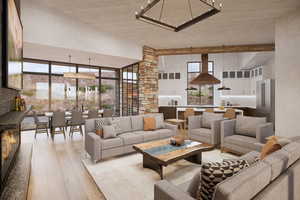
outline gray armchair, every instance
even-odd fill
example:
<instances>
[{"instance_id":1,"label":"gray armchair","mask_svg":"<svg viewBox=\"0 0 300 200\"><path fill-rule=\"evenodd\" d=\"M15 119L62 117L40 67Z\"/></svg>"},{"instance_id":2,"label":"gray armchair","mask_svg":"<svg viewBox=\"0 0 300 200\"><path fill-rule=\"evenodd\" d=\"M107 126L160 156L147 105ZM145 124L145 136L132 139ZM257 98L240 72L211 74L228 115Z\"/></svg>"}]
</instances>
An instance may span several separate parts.
<instances>
[{"instance_id":1,"label":"gray armchair","mask_svg":"<svg viewBox=\"0 0 300 200\"><path fill-rule=\"evenodd\" d=\"M273 123L267 123L265 118L239 116L234 120L226 120L221 123L221 151L227 151L232 152L238 154L243 154L247 153L251 151L260 151L261 145L265 143L267 137L274 135L273 127Z\"/></svg>"},{"instance_id":2,"label":"gray armchair","mask_svg":"<svg viewBox=\"0 0 300 200\"><path fill-rule=\"evenodd\" d=\"M202 114L204 115L190 116L188 119L188 128L189 138L193 140L195 140L206 143L215 145L219 145L220 143L220 126L222 119L223 121L223 116L219 114L211 113L206 113L206 112Z\"/></svg>"}]
</instances>

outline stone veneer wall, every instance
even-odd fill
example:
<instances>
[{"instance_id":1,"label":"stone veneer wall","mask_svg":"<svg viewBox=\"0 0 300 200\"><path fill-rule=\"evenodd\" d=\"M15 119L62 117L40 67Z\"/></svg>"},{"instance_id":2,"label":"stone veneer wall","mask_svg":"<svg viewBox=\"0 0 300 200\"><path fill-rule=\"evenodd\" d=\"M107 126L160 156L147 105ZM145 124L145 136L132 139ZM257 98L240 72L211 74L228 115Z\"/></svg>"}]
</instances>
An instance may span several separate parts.
<instances>
[{"instance_id":1,"label":"stone veneer wall","mask_svg":"<svg viewBox=\"0 0 300 200\"><path fill-rule=\"evenodd\" d=\"M144 61L140 62L139 69L139 98L140 102L139 109L140 114L156 112L158 112L158 56L156 56L155 49L145 46L143 48L143 60Z\"/></svg>"},{"instance_id":2,"label":"stone veneer wall","mask_svg":"<svg viewBox=\"0 0 300 200\"><path fill-rule=\"evenodd\" d=\"M15 98L17 94L18 96L18 91L16 90L8 89L4 88L0 88L0 115L2 115L6 113L14 110L15 108Z\"/></svg>"}]
</instances>

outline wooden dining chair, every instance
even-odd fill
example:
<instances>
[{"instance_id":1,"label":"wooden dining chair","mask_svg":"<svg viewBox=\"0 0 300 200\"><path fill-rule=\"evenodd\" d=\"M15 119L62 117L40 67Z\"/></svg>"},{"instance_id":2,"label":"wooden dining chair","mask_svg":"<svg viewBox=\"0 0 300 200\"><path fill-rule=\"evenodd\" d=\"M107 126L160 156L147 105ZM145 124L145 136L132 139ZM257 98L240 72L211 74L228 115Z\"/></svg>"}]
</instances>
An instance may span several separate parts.
<instances>
[{"instance_id":1,"label":"wooden dining chair","mask_svg":"<svg viewBox=\"0 0 300 200\"><path fill-rule=\"evenodd\" d=\"M187 108L184 113L184 121L185 119L184 125L184 129L186 129L188 122L189 115L190 116L194 116L195 114L195 112L193 108Z\"/></svg>"},{"instance_id":2,"label":"wooden dining chair","mask_svg":"<svg viewBox=\"0 0 300 200\"><path fill-rule=\"evenodd\" d=\"M231 119L235 119L236 118L236 114L235 109L231 108L226 109L226 112L224 114L224 118Z\"/></svg>"},{"instance_id":3,"label":"wooden dining chair","mask_svg":"<svg viewBox=\"0 0 300 200\"><path fill-rule=\"evenodd\" d=\"M48 131L48 122L44 122L40 121L35 111L33 111L33 115L35 124L36 126L34 138L36 138L36 135L42 133L46 133L48 138L49 134Z\"/></svg>"},{"instance_id":4,"label":"wooden dining chair","mask_svg":"<svg viewBox=\"0 0 300 200\"><path fill-rule=\"evenodd\" d=\"M69 135L71 137L73 137L74 132L80 132L80 133L83 137L83 133L82 126L84 124L83 115L82 117L82 112L76 111L72 111L71 118L71 119L68 124L70 126L70 130Z\"/></svg>"},{"instance_id":5,"label":"wooden dining chair","mask_svg":"<svg viewBox=\"0 0 300 200\"><path fill-rule=\"evenodd\" d=\"M65 112L63 111L57 111L53 113L53 116L51 121L52 123L52 131L51 136L52 134L52 139L54 139L54 135L57 134L63 134L65 139L66 139L65 131L67 127L67 125L65 117ZM59 129L59 131L56 131L56 129Z\"/></svg>"},{"instance_id":6,"label":"wooden dining chair","mask_svg":"<svg viewBox=\"0 0 300 200\"><path fill-rule=\"evenodd\" d=\"M99 117L98 114L98 110L92 109L93 110L89 110L88 113L88 119L98 118Z\"/></svg>"},{"instance_id":7,"label":"wooden dining chair","mask_svg":"<svg viewBox=\"0 0 300 200\"><path fill-rule=\"evenodd\" d=\"M212 108L206 108L205 111L206 112L214 113L214 109Z\"/></svg>"}]
</instances>

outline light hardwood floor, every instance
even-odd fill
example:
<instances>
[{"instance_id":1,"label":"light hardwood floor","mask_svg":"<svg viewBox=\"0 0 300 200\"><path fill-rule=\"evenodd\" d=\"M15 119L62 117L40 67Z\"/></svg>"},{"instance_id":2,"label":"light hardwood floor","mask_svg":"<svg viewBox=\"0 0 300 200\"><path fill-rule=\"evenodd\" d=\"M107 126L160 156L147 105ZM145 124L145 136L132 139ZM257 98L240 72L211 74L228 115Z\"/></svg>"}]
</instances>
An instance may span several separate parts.
<instances>
[{"instance_id":1,"label":"light hardwood floor","mask_svg":"<svg viewBox=\"0 0 300 200\"><path fill-rule=\"evenodd\" d=\"M105 198L85 169L81 162L81 158L85 156L83 152L83 138L79 134L75 133L73 139L68 138L64 140L62 135L55 136L54 142L44 134L38 135L36 140L34 139L34 135L32 131L27 131L22 133L22 143L33 143L32 167L28 195L28 200L46 200L50 199L61 200L103 200Z\"/></svg>"}]
</instances>

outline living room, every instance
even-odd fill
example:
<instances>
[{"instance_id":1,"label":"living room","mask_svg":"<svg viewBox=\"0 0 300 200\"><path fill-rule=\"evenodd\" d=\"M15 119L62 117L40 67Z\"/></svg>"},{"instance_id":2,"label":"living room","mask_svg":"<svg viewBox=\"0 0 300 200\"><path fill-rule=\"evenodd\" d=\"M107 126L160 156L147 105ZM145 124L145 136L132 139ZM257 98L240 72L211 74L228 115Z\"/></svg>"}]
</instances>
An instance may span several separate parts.
<instances>
[{"instance_id":1,"label":"living room","mask_svg":"<svg viewBox=\"0 0 300 200\"><path fill-rule=\"evenodd\" d=\"M300 2L296 0L281 1L273 0L254 1L212 0L145 0L115 1L19 0L1 0L0 116L1 154L1 199L153 199L158 200L201 199L229 200L238 199L270 199L287 200L300 199L298 188L300 183L300 129L298 125L300 89L299 85L300 13Z\"/></svg>"}]
</instances>

